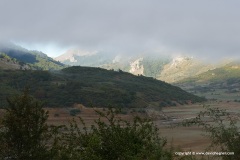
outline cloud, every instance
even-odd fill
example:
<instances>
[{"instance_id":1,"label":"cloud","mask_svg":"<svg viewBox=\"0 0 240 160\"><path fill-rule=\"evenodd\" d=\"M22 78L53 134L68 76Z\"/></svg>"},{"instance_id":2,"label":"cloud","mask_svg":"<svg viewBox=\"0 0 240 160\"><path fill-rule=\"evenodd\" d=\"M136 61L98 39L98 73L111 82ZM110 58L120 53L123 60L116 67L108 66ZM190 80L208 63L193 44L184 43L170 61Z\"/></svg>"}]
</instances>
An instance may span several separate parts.
<instances>
[{"instance_id":1,"label":"cloud","mask_svg":"<svg viewBox=\"0 0 240 160\"><path fill-rule=\"evenodd\" d=\"M236 0L229 1L221 0L203 0L199 1L187 0L173 0L169 1L163 0L124 0L120 1L114 0L70 0L66 1L52 0L43 0L39 1L25 0L18 1L10 0L0 0L0 31L2 40L10 40L27 43L46 44L54 43L63 48L70 46L75 46L87 50L98 50L115 53L138 54L142 52L151 52L155 51L171 53L181 52L196 56L214 57L237 56L240 50L240 21L238 20L240 16L240 1Z\"/></svg>"}]
</instances>

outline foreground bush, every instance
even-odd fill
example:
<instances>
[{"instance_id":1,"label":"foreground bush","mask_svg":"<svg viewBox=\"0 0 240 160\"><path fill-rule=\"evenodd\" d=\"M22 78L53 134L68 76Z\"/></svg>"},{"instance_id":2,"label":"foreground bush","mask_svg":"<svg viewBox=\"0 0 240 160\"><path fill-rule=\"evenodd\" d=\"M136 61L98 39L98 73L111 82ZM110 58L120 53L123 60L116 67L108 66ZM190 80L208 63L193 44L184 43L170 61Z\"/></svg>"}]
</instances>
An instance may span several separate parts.
<instances>
[{"instance_id":1,"label":"foreground bush","mask_svg":"<svg viewBox=\"0 0 240 160\"><path fill-rule=\"evenodd\" d=\"M70 126L70 128L66 128L67 132L60 137L61 141L59 141L59 156L63 159L71 159L102 160L121 160L125 159L129 160L154 159L152 160L165 159L167 160L172 159L172 155L170 151L167 151L164 147L166 144L166 140L159 137L158 129L154 125L150 120L135 117L132 123L129 122L116 117L116 111L110 108L106 113L102 112L98 112L100 117L91 128L89 131L81 119L80 120L84 127L80 129L76 121L73 121Z\"/></svg>"},{"instance_id":2,"label":"foreground bush","mask_svg":"<svg viewBox=\"0 0 240 160\"><path fill-rule=\"evenodd\" d=\"M42 104L41 104L28 95L27 90L21 95L17 96L10 99L8 99L8 105L5 110L5 116L1 119L0 136L0 159L6 159L6 156L8 159L27 160L49 159L51 158L50 154L51 150L48 145L51 137L50 131L50 127L45 123L48 117L48 113L42 109Z\"/></svg>"},{"instance_id":3,"label":"foreground bush","mask_svg":"<svg viewBox=\"0 0 240 160\"><path fill-rule=\"evenodd\" d=\"M240 158L240 135L239 128L237 122L239 122L239 114L231 114L224 110L217 108L215 108L205 107L205 110L199 113L195 118L190 120L186 120L183 124L186 126L195 125L202 127L207 134L205 135L209 137L211 141L211 145L209 146L209 150L215 151L230 152L234 152L234 155L230 155L226 156L221 155L222 160L239 160Z\"/></svg>"},{"instance_id":4,"label":"foreground bush","mask_svg":"<svg viewBox=\"0 0 240 160\"><path fill-rule=\"evenodd\" d=\"M149 159L154 160L168 160L173 158L171 152L165 149L166 140L160 137L159 136L158 130L150 120L137 117L134 118L133 122L129 122L116 117L117 111L110 109L106 112L98 112L100 118L93 124L91 128L87 128L83 120L79 119L81 123L75 121L71 122L69 127L65 126L48 126L46 122L48 117L48 112L44 111L41 104L28 95L26 90L23 95L17 96L8 100L8 105L4 116L1 120L0 137L0 159L29 160L36 160L40 159L49 160L113 160L145 160Z\"/></svg>"}]
</instances>

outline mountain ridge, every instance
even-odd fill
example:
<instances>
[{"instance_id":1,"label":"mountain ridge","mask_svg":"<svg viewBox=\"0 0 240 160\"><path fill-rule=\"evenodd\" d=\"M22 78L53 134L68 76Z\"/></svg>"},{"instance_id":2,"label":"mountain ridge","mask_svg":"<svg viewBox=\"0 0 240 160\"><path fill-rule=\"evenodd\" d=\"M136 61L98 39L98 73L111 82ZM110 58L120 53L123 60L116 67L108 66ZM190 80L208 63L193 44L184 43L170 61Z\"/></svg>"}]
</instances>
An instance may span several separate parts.
<instances>
[{"instance_id":1,"label":"mountain ridge","mask_svg":"<svg viewBox=\"0 0 240 160\"><path fill-rule=\"evenodd\" d=\"M32 50L28 50L20 46L16 45L12 43L1 43L0 46L0 53L4 54L11 58L12 59L14 59L23 64L28 65L31 69L42 70L52 70L61 69L65 67L66 65L54 60L54 59L47 56L47 55L40 51ZM5 64L5 69L14 69L14 68L11 67L7 68ZM15 69L22 69L21 68L21 67L15 67Z\"/></svg>"},{"instance_id":2,"label":"mountain ridge","mask_svg":"<svg viewBox=\"0 0 240 160\"><path fill-rule=\"evenodd\" d=\"M85 106L104 107L129 107L144 108L153 106L158 107L180 105L186 103L192 103L204 101L204 98L196 96L185 91L180 88L158 80L148 77L140 76L136 76L126 72L121 71L106 70L106 69L90 67L82 67L77 66L73 67L69 67L58 71L21 70L16 70L8 71L0 70L0 76L4 77L0 86L1 93L0 98L3 102L7 95L17 93L26 86L31 88L31 94L36 98L46 102L49 107L66 107L74 105L75 103L82 104Z\"/></svg>"},{"instance_id":3,"label":"mountain ridge","mask_svg":"<svg viewBox=\"0 0 240 160\"><path fill-rule=\"evenodd\" d=\"M224 61L217 63L211 63L208 61L204 61L200 59L195 58L186 56L177 56L173 57L154 54L146 55L148 54L141 54L133 56L131 55L111 55L109 58L109 54L105 54L96 52L93 54L87 54L87 52L83 55L77 55L73 52L71 52L71 56L75 61L72 63L66 63L66 61L60 61L63 63L74 66L84 66L99 67L104 68L109 70L113 69L114 70L122 70L131 73L135 75L142 75L155 78L159 80L165 81L169 83L176 83L181 81L185 79L196 77L196 76L201 74L221 67L234 61L235 60L230 60ZM91 63L86 63L85 61L91 60ZM101 59L105 59L105 61L100 61Z\"/></svg>"},{"instance_id":4,"label":"mountain ridge","mask_svg":"<svg viewBox=\"0 0 240 160\"><path fill-rule=\"evenodd\" d=\"M192 77L194 76L215 68L216 66L211 64L205 63L199 60L190 57L182 56L172 57L168 56L156 55L152 54L148 55L147 54L143 54L136 56L116 55L107 58L109 59L104 63L98 64L99 57L94 58L94 56L101 55L101 57L105 57L106 55L95 52L93 57L91 54L87 54L88 57L92 57L92 62L94 65L83 63L83 61L86 57L78 55L77 53L71 52L71 58L75 60L72 64L65 61L67 60L60 61L69 65L78 66L78 65L83 66L90 66L99 67L107 69L112 69L116 70L120 69L127 72L131 73L135 75L142 75L155 78L159 80L165 81L169 83L173 83L181 80L185 78ZM65 55L69 52L67 52L63 55Z\"/></svg>"}]
</instances>

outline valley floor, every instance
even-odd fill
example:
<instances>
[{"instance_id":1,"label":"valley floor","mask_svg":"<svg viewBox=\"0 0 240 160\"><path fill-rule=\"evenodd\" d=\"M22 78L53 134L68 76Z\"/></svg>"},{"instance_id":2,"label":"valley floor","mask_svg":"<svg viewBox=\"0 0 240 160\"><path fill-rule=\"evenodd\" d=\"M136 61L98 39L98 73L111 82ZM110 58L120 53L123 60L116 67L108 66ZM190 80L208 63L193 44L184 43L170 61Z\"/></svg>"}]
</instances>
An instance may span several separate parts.
<instances>
[{"instance_id":1,"label":"valley floor","mask_svg":"<svg viewBox=\"0 0 240 160\"><path fill-rule=\"evenodd\" d=\"M203 105L211 107L216 107L220 109L224 109L231 114L239 114L240 112L240 105L238 102L220 101L209 101L204 104L196 104L185 106L169 107L163 108L163 112L170 117L172 117L168 122L164 122L160 120L156 121L160 129L161 135L166 137L168 140L168 142L172 142L173 146L178 147L186 151L188 150L197 151L203 151L208 147L210 143L209 139L202 135L206 134L202 129L196 126L188 127L179 127L169 128L170 124L174 124L175 123L180 122L185 119L190 119L196 116L200 111L204 110ZM167 123L168 125L165 124Z\"/></svg>"},{"instance_id":2,"label":"valley floor","mask_svg":"<svg viewBox=\"0 0 240 160\"><path fill-rule=\"evenodd\" d=\"M154 123L159 127L160 135L167 138L169 146L173 145L174 147L179 148L184 151L204 151L208 147L210 143L209 139L202 135L206 133L200 128L196 126L188 127L170 127L180 122L185 119L190 119L194 117L203 109L203 105L225 109L229 112L235 114L240 112L240 105L238 102L218 101L209 101L204 104L197 104L187 105L172 107L166 107L161 111L153 111L147 110L146 113L135 113L141 116L148 116L154 118ZM95 112L93 108L86 108L81 105L77 105L72 108L48 108L49 113L49 117L48 122L50 124L59 125L66 124L75 117L79 116L84 119L86 125L90 127L99 116ZM125 112L119 115L122 119L131 120L132 118L132 112L131 115L129 110L128 113ZM81 110L76 116L71 115L71 110ZM105 110L101 108L96 110L104 111Z\"/></svg>"}]
</instances>

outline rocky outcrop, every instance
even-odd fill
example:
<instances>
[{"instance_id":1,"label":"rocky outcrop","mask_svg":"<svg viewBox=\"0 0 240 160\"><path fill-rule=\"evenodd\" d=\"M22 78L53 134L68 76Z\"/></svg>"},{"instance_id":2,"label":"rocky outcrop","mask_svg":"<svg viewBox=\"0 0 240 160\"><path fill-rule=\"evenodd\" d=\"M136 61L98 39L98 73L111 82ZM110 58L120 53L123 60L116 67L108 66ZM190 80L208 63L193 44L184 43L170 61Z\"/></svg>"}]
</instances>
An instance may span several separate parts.
<instances>
[{"instance_id":1,"label":"rocky outcrop","mask_svg":"<svg viewBox=\"0 0 240 160\"><path fill-rule=\"evenodd\" d=\"M172 62L168 63L170 64L165 65L161 73L157 78L158 79L171 83L179 81L186 78L195 76L212 69L214 69L214 66L209 64L206 64L196 60L197 59L181 56L180 56L172 59Z\"/></svg>"},{"instance_id":2,"label":"rocky outcrop","mask_svg":"<svg viewBox=\"0 0 240 160\"><path fill-rule=\"evenodd\" d=\"M143 58L140 58L132 62L130 62L130 68L129 72L136 75L143 75L144 71L144 68L142 63L141 63L143 60Z\"/></svg>"}]
</instances>

